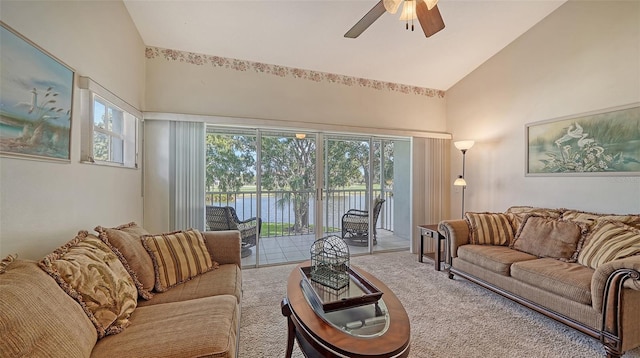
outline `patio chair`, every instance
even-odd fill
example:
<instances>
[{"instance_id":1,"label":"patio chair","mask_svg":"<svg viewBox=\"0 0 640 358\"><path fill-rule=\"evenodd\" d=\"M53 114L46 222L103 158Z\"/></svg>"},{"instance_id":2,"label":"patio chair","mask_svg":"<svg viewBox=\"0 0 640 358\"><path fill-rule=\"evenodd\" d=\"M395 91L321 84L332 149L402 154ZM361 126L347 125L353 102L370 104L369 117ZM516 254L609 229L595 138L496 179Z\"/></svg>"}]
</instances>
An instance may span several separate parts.
<instances>
[{"instance_id":1,"label":"patio chair","mask_svg":"<svg viewBox=\"0 0 640 358\"><path fill-rule=\"evenodd\" d=\"M342 238L349 243L356 245L364 246L368 245L369 233L369 211L366 210L350 209L342 217ZM382 205L385 201L385 199L375 198L372 214L373 214L373 245L377 244L377 238L376 225Z\"/></svg>"},{"instance_id":2,"label":"patio chair","mask_svg":"<svg viewBox=\"0 0 640 358\"><path fill-rule=\"evenodd\" d=\"M240 221L234 208L229 206L206 206L206 219L208 230L212 231L231 230L236 230L240 231L242 240L241 257L243 258L251 255L252 251L250 248L256 245L257 239L260 233L262 220L259 218L253 217L243 221Z\"/></svg>"}]
</instances>

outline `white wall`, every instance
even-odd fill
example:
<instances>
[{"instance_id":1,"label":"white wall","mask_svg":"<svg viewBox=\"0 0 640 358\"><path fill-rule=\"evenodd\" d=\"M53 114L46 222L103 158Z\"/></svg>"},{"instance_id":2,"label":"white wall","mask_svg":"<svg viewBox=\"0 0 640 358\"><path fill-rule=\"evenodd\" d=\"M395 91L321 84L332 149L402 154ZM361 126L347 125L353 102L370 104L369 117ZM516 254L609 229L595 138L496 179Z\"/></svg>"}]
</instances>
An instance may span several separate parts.
<instances>
[{"instance_id":1,"label":"white wall","mask_svg":"<svg viewBox=\"0 0 640 358\"><path fill-rule=\"evenodd\" d=\"M0 258L16 252L22 258L38 259L74 237L78 230L92 230L96 225L113 226L132 221L143 222L142 171L84 164L80 164L80 114L79 92L76 85L74 96L70 163L56 163L1 157L0 165ZM0 19L23 35L73 68L77 75L88 76L135 107L142 109L144 102L145 48L123 4L112 1L1 1L0 6Z\"/></svg>"},{"instance_id":2,"label":"white wall","mask_svg":"<svg viewBox=\"0 0 640 358\"><path fill-rule=\"evenodd\" d=\"M476 145L467 152L465 207L466 211L502 211L513 205L529 205L551 207L563 207L607 213L640 213L640 177L525 177L525 124L575 114L613 107L640 101L640 1L569 1L491 59L447 91L447 127L455 139L476 139ZM452 179L461 173L461 153L452 147ZM461 199L459 189L452 192L451 217L459 217Z\"/></svg>"}]
</instances>

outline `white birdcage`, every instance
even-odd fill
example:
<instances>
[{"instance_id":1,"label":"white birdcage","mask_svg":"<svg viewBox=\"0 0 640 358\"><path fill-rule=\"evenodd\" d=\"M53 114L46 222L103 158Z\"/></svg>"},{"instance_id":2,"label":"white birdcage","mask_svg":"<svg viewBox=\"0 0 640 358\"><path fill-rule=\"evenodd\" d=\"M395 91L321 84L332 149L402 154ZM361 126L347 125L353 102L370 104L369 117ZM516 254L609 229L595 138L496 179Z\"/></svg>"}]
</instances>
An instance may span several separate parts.
<instances>
[{"instance_id":1,"label":"white birdcage","mask_svg":"<svg viewBox=\"0 0 640 358\"><path fill-rule=\"evenodd\" d=\"M349 284L349 276L348 272L350 255L348 246L342 238L333 235L318 239L312 245L310 250L311 258L311 280L327 287L337 290L344 288Z\"/></svg>"}]
</instances>

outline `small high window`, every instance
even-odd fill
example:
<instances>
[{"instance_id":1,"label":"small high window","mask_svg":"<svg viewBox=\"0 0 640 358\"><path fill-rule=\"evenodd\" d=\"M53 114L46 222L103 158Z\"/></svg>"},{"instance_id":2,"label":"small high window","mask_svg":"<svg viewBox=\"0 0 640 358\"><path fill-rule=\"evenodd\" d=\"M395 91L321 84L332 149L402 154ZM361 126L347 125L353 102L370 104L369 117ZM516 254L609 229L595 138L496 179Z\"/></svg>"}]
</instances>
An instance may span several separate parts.
<instances>
[{"instance_id":1,"label":"small high window","mask_svg":"<svg viewBox=\"0 0 640 358\"><path fill-rule=\"evenodd\" d=\"M134 108L87 77L80 77L80 86L82 90L82 140L81 161L85 162L134 168L138 168L138 145L140 113Z\"/></svg>"}]
</instances>

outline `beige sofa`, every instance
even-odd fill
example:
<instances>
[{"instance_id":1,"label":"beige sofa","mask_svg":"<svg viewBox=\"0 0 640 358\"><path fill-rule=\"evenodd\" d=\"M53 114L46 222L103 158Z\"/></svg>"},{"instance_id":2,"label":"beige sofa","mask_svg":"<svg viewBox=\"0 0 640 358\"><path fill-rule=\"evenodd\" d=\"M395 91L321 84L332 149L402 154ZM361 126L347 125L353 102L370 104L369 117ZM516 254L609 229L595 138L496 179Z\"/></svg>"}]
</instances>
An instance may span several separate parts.
<instances>
[{"instance_id":1,"label":"beige sofa","mask_svg":"<svg viewBox=\"0 0 640 358\"><path fill-rule=\"evenodd\" d=\"M464 220L444 220L439 225L439 232L445 236L448 246L449 278L459 276L546 315L601 341L608 357L620 357L624 352L640 346L640 215L606 215L563 209L551 209L528 207L511 207L504 213L467 213Z\"/></svg>"},{"instance_id":2,"label":"beige sofa","mask_svg":"<svg viewBox=\"0 0 640 358\"><path fill-rule=\"evenodd\" d=\"M205 256L210 255L209 267L202 273L191 272L191 277L158 292L157 287L159 270L154 261L144 256L136 257L144 252L127 251L127 240L138 245L145 231L132 224L108 230L123 237L101 241L108 244L113 253L102 251L98 241L106 235L104 230L97 235L84 233L40 261L21 260L8 257L0 266L0 357L236 357L238 348L242 278L240 263L241 238L238 231L203 232L198 237L204 240ZM74 266L82 266L82 259L104 257L107 269L114 268L112 272L124 272L127 277L109 278L119 294L109 296L104 282L93 286L88 294L74 295L83 290L80 280L67 280L51 273L52 267L61 272L69 268L63 276L73 276ZM102 266L99 262L84 266L85 272L99 272L100 279L108 276L94 266ZM121 304L111 302L123 297L128 297ZM116 319L113 312L125 313ZM147 266L151 261L154 265L151 269ZM144 270L152 276L144 277ZM149 278L154 281L149 288ZM108 327L104 320L112 322Z\"/></svg>"}]
</instances>

